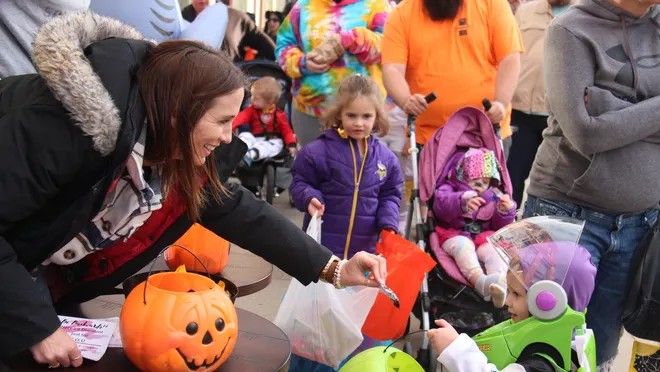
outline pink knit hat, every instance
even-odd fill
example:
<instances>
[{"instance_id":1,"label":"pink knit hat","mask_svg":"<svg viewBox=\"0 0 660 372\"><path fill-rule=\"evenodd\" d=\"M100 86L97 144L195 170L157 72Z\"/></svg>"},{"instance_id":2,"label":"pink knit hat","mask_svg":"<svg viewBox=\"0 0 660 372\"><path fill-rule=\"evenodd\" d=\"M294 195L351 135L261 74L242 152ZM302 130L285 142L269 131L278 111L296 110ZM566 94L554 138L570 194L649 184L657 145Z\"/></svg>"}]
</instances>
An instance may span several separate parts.
<instances>
[{"instance_id":1,"label":"pink knit hat","mask_svg":"<svg viewBox=\"0 0 660 372\"><path fill-rule=\"evenodd\" d=\"M470 148L465 154L462 160L458 165L456 169L456 176L459 181L466 182L481 178L488 178L495 179L499 183L501 180L499 168L494 152L485 148Z\"/></svg>"}]
</instances>

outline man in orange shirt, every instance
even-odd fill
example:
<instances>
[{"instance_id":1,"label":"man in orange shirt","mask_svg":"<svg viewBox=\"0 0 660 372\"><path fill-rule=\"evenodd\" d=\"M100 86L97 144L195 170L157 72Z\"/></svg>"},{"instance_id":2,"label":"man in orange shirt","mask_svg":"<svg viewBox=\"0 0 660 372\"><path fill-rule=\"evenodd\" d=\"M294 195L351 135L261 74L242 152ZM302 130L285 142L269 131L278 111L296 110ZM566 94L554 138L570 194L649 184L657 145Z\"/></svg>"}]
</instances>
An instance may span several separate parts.
<instances>
[{"instance_id":1,"label":"man in orange shirt","mask_svg":"<svg viewBox=\"0 0 660 372\"><path fill-rule=\"evenodd\" d=\"M390 14L385 26L382 44L382 57L384 84L389 94L401 108L409 114L417 115L417 143L424 144L430 139L435 130L442 127L452 113L465 106L480 106L484 97L492 100L492 106L487 115L493 123L500 123L502 138L512 135L509 124L510 102L517 83L520 67L520 53L524 50L519 30L507 0L403 0ZM439 98L428 106L423 97L433 91Z\"/></svg>"}]
</instances>

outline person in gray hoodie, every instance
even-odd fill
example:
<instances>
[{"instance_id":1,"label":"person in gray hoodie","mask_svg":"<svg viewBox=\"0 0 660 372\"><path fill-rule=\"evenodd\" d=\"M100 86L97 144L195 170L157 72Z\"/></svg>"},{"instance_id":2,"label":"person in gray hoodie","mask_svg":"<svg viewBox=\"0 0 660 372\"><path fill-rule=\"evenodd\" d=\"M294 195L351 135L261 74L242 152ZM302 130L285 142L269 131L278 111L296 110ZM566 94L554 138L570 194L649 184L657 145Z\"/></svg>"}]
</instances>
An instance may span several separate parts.
<instances>
[{"instance_id":1,"label":"person in gray hoodie","mask_svg":"<svg viewBox=\"0 0 660 372\"><path fill-rule=\"evenodd\" d=\"M89 8L90 0L0 0L0 44L3 50L0 54L0 78L16 75L35 73L36 71L31 60L32 43L38 29L47 21L53 17L68 12L83 10Z\"/></svg>"},{"instance_id":2,"label":"person in gray hoodie","mask_svg":"<svg viewBox=\"0 0 660 372\"><path fill-rule=\"evenodd\" d=\"M588 249L598 270L596 285L587 313L587 324L595 332L598 362L604 368L615 355L620 335L622 306L625 299L627 279L639 241L657 221L660 196L660 5L660 0L583 0L551 24L548 30L544 58L546 89L549 118L530 176L529 196L523 216L542 215L562 215L586 220L580 243Z\"/></svg>"}]
</instances>

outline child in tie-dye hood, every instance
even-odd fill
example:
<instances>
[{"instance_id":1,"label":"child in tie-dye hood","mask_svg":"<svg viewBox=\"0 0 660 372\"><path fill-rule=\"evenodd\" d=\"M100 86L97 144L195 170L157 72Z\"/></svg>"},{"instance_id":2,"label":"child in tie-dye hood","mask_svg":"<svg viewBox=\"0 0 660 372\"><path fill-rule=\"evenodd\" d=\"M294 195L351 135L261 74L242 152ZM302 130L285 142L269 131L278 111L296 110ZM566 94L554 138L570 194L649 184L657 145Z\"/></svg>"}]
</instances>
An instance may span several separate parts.
<instances>
[{"instance_id":1,"label":"child in tie-dye hood","mask_svg":"<svg viewBox=\"0 0 660 372\"><path fill-rule=\"evenodd\" d=\"M446 165L450 169L445 180L439 180L434 195L433 210L437 225L436 230L442 250L453 257L462 274L486 300L492 300L496 307L502 307L506 296L505 274L507 268L487 241L487 237L497 230L514 221L516 206L515 202L498 187L502 184L500 166L492 150L481 148L471 148L465 152L459 150ZM481 268L480 260L484 264L486 272Z\"/></svg>"},{"instance_id":2,"label":"child in tie-dye hood","mask_svg":"<svg viewBox=\"0 0 660 372\"><path fill-rule=\"evenodd\" d=\"M383 29L390 7L388 0L298 0L280 27L277 35L276 58L283 69L293 80L293 105L292 124L302 146L320 135L322 125L318 121L329 99L335 92L340 82L346 77L357 73L370 76L377 84L383 97L386 95L382 80L382 74L380 64L380 47Z\"/></svg>"}]
</instances>

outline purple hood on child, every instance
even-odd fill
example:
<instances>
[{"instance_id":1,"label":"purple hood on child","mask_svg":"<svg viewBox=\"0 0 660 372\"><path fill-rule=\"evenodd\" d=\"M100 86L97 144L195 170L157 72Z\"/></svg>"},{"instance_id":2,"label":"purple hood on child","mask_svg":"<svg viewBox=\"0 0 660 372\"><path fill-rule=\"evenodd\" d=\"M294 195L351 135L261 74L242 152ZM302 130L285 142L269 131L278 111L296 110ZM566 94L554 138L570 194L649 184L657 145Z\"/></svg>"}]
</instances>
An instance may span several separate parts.
<instances>
[{"instance_id":1,"label":"purple hood on child","mask_svg":"<svg viewBox=\"0 0 660 372\"><path fill-rule=\"evenodd\" d=\"M442 174L446 174L449 176L443 181L439 181L439 184L434 193L433 208L433 214L438 224L444 228L462 230L465 225L466 217L468 220L471 218L482 223L483 231L495 231L515 220L515 206L505 214L498 212L496 207L498 200L492 188L480 195L487 203L480 208L477 212L472 215L468 215L463 212L461 198L464 193L472 190L468 184L457 179L454 170L463 157L465 151L458 151L449 159Z\"/></svg>"},{"instance_id":2,"label":"purple hood on child","mask_svg":"<svg viewBox=\"0 0 660 372\"><path fill-rule=\"evenodd\" d=\"M330 129L322 133L319 138L303 147L295 161L292 171L293 178L290 190L296 208L305 212L311 199L316 198L325 204L322 228L322 244L332 250L335 255L343 257L352 206L354 186L354 174L352 157L348 139L341 138L335 130ZM368 140L368 151L356 205L356 210L348 257L359 251L374 252L377 239L381 230L386 228L398 231L399 213L403 181L399 162L395 155L373 135ZM310 217L306 212L303 227L307 227ZM356 156L358 171L361 164L360 157ZM358 144L352 139L355 150Z\"/></svg>"},{"instance_id":3,"label":"purple hood on child","mask_svg":"<svg viewBox=\"0 0 660 372\"><path fill-rule=\"evenodd\" d=\"M592 264L590 253L583 247L575 243L558 241L533 244L518 251L522 268L524 285L528 288L537 281L547 279L559 283L564 289L567 295L569 307L577 311L584 311L589 303L595 285L596 267Z\"/></svg>"}]
</instances>

